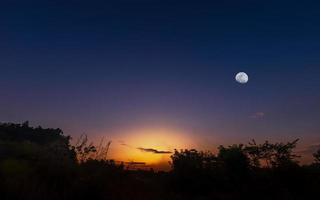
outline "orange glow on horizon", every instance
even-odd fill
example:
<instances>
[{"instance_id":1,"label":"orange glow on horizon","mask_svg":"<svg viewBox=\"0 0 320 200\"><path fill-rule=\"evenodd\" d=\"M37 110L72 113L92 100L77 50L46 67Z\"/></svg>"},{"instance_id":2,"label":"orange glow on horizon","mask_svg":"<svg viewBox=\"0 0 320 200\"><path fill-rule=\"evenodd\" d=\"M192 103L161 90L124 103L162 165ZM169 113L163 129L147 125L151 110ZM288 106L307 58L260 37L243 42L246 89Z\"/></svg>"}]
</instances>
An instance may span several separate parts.
<instances>
[{"instance_id":1,"label":"orange glow on horizon","mask_svg":"<svg viewBox=\"0 0 320 200\"><path fill-rule=\"evenodd\" d=\"M190 148L193 144L192 145L191 139L181 132L177 130L173 129L161 128L142 128L138 129L130 130L124 132L118 140L114 140L113 144L111 145L109 157L114 159L118 161L131 162L144 162L148 165L157 165L169 162L171 154L164 153L160 153L148 152L137 149L140 148L152 149L160 151L169 151L173 152L175 148L176 149Z\"/></svg>"}]
</instances>

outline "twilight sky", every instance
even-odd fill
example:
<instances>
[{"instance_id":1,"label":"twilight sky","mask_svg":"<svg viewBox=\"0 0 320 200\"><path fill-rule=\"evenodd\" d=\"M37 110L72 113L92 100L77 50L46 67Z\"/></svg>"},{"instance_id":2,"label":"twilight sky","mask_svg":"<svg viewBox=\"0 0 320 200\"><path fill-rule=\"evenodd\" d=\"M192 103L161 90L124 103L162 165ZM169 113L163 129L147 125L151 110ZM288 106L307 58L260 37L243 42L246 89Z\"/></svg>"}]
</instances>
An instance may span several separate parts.
<instances>
[{"instance_id":1,"label":"twilight sky","mask_svg":"<svg viewBox=\"0 0 320 200\"><path fill-rule=\"evenodd\" d=\"M113 141L112 156L121 160L154 161L144 154L153 154L135 148L153 148L166 151L174 148L191 147L210 149L219 144L246 142L250 139L282 141L300 138L303 149L320 143L320 4L315 1L252 1L212 1L149 0L83 1L79 0L41 1L3 0L0 6L0 122L22 122L28 119L32 125L41 125L45 127L58 127L75 137L85 133L94 140L104 137ZM244 86L234 81L234 77L239 70L249 73L250 82Z\"/></svg>"}]
</instances>

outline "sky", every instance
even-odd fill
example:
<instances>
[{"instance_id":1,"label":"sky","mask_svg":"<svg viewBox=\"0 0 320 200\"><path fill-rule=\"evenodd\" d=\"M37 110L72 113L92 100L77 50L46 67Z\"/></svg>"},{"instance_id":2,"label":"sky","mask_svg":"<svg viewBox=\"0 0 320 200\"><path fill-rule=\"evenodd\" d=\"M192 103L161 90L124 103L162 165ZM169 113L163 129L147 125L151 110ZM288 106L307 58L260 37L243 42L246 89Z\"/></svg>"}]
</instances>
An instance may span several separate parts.
<instances>
[{"instance_id":1,"label":"sky","mask_svg":"<svg viewBox=\"0 0 320 200\"><path fill-rule=\"evenodd\" d=\"M320 3L316 1L232 1L129 0L105 1L100 0L86 1L79 0L61 1L33 1L3 0L0 9L0 121L20 123L27 120L35 126L62 128L66 134L75 138L84 133L95 142L103 137L112 141L110 156L118 160L159 162L168 159L168 154L142 150L151 149L162 151L171 151L175 148L213 149L220 144L245 143L252 139L278 141L287 141L300 138L300 148L305 152L320 144L320 55ZM234 78L238 71L245 71L249 76L249 81L246 85L237 83Z\"/></svg>"}]
</instances>

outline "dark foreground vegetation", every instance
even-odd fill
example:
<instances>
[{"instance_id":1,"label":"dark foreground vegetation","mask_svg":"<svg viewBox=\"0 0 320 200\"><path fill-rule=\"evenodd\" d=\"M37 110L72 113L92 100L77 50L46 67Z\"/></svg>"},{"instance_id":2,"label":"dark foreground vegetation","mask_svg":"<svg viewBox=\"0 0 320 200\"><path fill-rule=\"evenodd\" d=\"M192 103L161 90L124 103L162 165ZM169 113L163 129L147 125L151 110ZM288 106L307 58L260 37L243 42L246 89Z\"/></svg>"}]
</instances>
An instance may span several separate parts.
<instances>
[{"instance_id":1,"label":"dark foreground vegetation","mask_svg":"<svg viewBox=\"0 0 320 200\"><path fill-rule=\"evenodd\" d=\"M176 150L172 156L171 165L173 169L169 172L160 172L137 170L126 170L124 165L118 164L111 160L106 160L104 156L109 148L110 143L104 147L96 147L87 143L87 138L82 138L74 147L70 143L70 137L64 135L60 129L44 129L40 127L36 128L29 127L28 123L20 124L2 124L0 126L0 199L51 200L78 199L101 199L132 199L137 200L150 199L154 200L163 199L250 199L320 199L320 151L314 154L314 163L307 166L300 166L296 160L297 156L293 152L298 140L287 143L269 143L257 144L253 141L246 145L234 145L226 147L220 146L219 151L216 155L209 152L202 152L195 150Z\"/></svg>"}]
</instances>

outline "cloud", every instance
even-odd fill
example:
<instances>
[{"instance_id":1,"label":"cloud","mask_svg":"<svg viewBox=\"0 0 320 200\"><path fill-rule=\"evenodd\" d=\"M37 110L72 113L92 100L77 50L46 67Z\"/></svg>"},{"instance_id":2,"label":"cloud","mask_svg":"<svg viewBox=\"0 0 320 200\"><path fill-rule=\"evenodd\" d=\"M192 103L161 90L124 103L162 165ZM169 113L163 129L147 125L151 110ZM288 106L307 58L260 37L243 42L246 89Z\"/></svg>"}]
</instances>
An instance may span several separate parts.
<instances>
[{"instance_id":1,"label":"cloud","mask_svg":"<svg viewBox=\"0 0 320 200\"><path fill-rule=\"evenodd\" d=\"M123 141L119 140L121 141L118 141L120 145L125 146L130 148L134 148L128 144L127 144Z\"/></svg>"},{"instance_id":2,"label":"cloud","mask_svg":"<svg viewBox=\"0 0 320 200\"><path fill-rule=\"evenodd\" d=\"M250 118L259 119L264 118L265 117L265 113L263 112L255 112L257 113L253 113L250 117Z\"/></svg>"},{"instance_id":3,"label":"cloud","mask_svg":"<svg viewBox=\"0 0 320 200\"><path fill-rule=\"evenodd\" d=\"M146 162L136 162L132 161L130 162L125 162L125 164L134 165L146 165Z\"/></svg>"},{"instance_id":4,"label":"cloud","mask_svg":"<svg viewBox=\"0 0 320 200\"><path fill-rule=\"evenodd\" d=\"M133 147L130 145L121 140L118 141L120 145L125 146L131 148L137 149L143 152L145 152L157 154L170 154L173 152L169 151L164 151L151 148L136 147L138 148Z\"/></svg>"},{"instance_id":5,"label":"cloud","mask_svg":"<svg viewBox=\"0 0 320 200\"><path fill-rule=\"evenodd\" d=\"M169 151L163 151L150 148L146 148L138 147L137 149L143 152L147 152L157 154L170 154L173 152Z\"/></svg>"}]
</instances>

